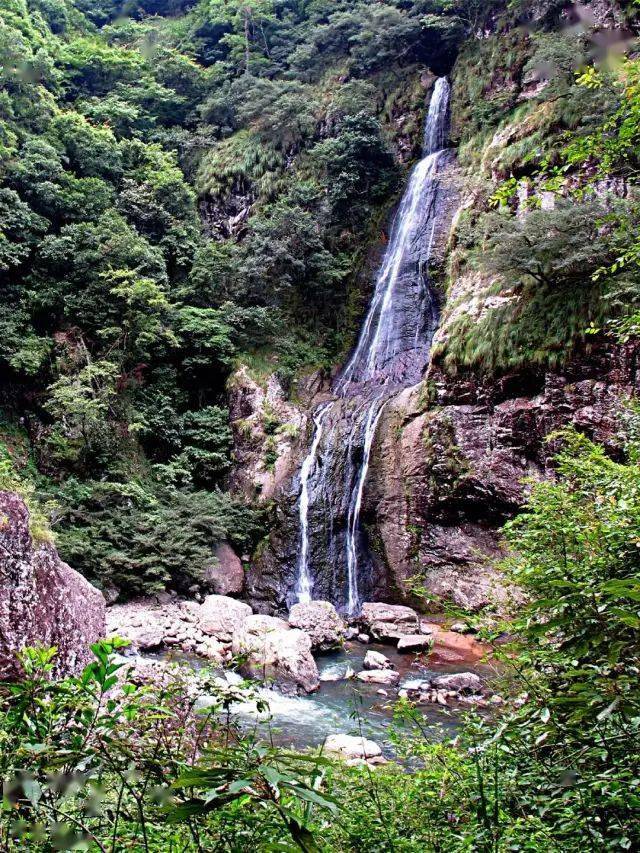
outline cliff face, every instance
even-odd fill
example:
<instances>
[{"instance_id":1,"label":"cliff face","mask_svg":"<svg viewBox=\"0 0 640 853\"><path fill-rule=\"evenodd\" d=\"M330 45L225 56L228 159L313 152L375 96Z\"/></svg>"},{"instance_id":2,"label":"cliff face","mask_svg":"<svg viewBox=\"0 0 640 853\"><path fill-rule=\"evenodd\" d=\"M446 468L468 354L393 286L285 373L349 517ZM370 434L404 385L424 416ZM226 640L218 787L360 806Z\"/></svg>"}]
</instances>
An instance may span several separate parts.
<instances>
[{"instance_id":1,"label":"cliff face","mask_svg":"<svg viewBox=\"0 0 640 853\"><path fill-rule=\"evenodd\" d=\"M58 651L54 661L54 675L60 677L78 672L93 658L89 646L105 635L105 600L101 593L60 559L53 545L46 543L36 544L29 531L29 512L23 500L16 493L0 492L0 679L11 679L21 674L16 654L26 646L43 645L47 647L55 646Z\"/></svg>"},{"instance_id":2,"label":"cliff face","mask_svg":"<svg viewBox=\"0 0 640 853\"><path fill-rule=\"evenodd\" d=\"M366 519L375 530L378 555L388 568L389 596L403 600L411 599L406 582L416 575L429 592L470 610L500 603L506 593L493 564L500 555L500 526L521 507L527 491L527 480L554 475L549 462L555 445L547 437L561 427L573 426L615 452L619 445L621 416L625 398L640 389L637 368L639 349L635 344L619 346L603 340L592 352L576 357L561 371L514 374L490 382L471 375L454 379L434 363L424 383L404 393L389 405L380 424L367 492Z\"/></svg>"}]
</instances>

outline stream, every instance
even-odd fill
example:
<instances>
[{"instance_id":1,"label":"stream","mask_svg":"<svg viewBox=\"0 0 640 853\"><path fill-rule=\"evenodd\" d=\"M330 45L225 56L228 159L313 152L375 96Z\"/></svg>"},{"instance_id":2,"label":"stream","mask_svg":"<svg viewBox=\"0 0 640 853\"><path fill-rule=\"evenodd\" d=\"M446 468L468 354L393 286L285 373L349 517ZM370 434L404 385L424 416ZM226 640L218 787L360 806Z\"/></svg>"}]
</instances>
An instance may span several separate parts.
<instances>
[{"instance_id":1,"label":"stream","mask_svg":"<svg viewBox=\"0 0 640 853\"><path fill-rule=\"evenodd\" d=\"M399 654L393 646L374 643L365 645L355 641L346 643L343 649L316 656L321 682L318 692L308 695L288 695L269 687L259 688L259 698L268 702L270 714L259 713L254 703L238 704L231 709L243 728L278 746L301 750L322 745L327 736L333 734L361 735L378 743L387 759L395 755L389 731L393 716L393 708L398 698L398 691L428 677L448 673L474 671L482 677L495 673L492 667L475 663L437 664L416 655ZM361 682L354 678L345 679L344 675L349 667L355 672L362 671L365 654L370 650L381 652L389 659L400 676L399 682L389 687ZM433 703L420 706L426 729L434 741L455 734L460 714L469 709L469 704L445 706ZM161 654L163 659L187 664L197 670L207 666L203 660L183 653ZM232 685L243 683L244 678L232 671L219 669L218 674ZM385 689L386 697L378 692ZM337 676L339 680L327 680Z\"/></svg>"}]
</instances>

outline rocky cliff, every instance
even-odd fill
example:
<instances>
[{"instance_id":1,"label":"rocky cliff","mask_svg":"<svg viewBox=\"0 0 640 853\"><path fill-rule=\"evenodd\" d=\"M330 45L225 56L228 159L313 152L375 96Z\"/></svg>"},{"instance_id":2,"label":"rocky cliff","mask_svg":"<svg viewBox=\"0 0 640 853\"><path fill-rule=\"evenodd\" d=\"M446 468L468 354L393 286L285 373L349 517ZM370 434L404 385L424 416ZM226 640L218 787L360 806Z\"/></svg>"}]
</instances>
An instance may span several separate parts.
<instances>
[{"instance_id":1,"label":"rocky cliff","mask_svg":"<svg viewBox=\"0 0 640 853\"><path fill-rule=\"evenodd\" d=\"M89 645L105 635L105 602L101 593L60 559L54 546L50 542L35 543L29 529L29 512L22 498L12 492L0 492L0 679L10 679L21 673L17 655L24 646L43 645L49 647L55 646L58 651L54 661L54 675L61 676L77 673L93 658Z\"/></svg>"},{"instance_id":2,"label":"rocky cliff","mask_svg":"<svg viewBox=\"0 0 640 853\"><path fill-rule=\"evenodd\" d=\"M422 381L388 401L379 422L360 516L372 558L369 594L379 600L412 601L411 578L434 595L470 610L500 605L507 594L496 566L501 556L500 529L524 504L529 480L553 476L554 431L571 425L617 453L625 401L638 390L638 344L633 338L624 344L609 329L609 308L595 272L607 261L607 228L592 223L629 195L624 179L593 180L592 164L563 170L561 182L550 185L543 173L571 134L584 134L606 118L612 99L580 83L575 69L624 35L622 14L616 4L596 2L584 4L529 4L528 24L498 14L489 28L464 43L452 71L452 136L459 152L450 179L450 206L444 214L432 275L441 296L440 326L433 342L431 363ZM277 466L282 475L268 493L273 502L273 530L247 579L250 595L261 610L282 609L294 578L299 543L296 513L299 485L296 475L310 439L310 420L296 415L297 439L290 442ZM311 410L325 398L319 393L305 396ZM537 281L535 264L543 265L543 277Z\"/></svg>"},{"instance_id":3,"label":"rocky cliff","mask_svg":"<svg viewBox=\"0 0 640 853\"><path fill-rule=\"evenodd\" d=\"M500 527L519 510L527 492L527 480L554 475L550 461L555 444L548 436L564 426L574 426L615 453L619 445L622 411L627 397L640 389L637 367L639 351L637 344L617 345L603 339L592 351L575 357L564 369L506 375L493 382L471 375L453 378L434 362L424 383L404 393L389 405L380 424L367 493L366 520L375 529L378 554L388 568L388 595L401 601L411 597L406 582L417 575L429 592L471 610L500 602L505 593L493 564L500 555Z\"/></svg>"}]
</instances>

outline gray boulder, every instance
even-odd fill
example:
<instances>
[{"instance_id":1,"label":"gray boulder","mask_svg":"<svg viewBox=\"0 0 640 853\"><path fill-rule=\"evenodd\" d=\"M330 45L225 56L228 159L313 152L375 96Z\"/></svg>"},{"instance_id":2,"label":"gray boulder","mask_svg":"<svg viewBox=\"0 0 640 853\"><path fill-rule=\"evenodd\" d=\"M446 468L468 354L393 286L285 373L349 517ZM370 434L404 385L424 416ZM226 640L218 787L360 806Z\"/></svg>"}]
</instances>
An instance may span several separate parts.
<instances>
[{"instance_id":1,"label":"gray boulder","mask_svg":"<svg viewBox=\"0 0 640 853\"><path fill-rule=\"evenodd\" d=\"M51 541L34 542L29 527L29 511L21 497L13 492L0 492L0 679L13 679L22 675L16 654L25 647L38 644L57 647L53 673L57 678L79 673L93 657L89 646L105 635L105 601L102 593L60 559Z\"/></svg>"},{"instance_id":2,"label":"gray boulder","mask_svg":"<svg viewBox=\"0 0 640 853\"><path fill-rule=\"evenodd\" d=\"M222 542L216 548L214 554L216 562L206 568L204 575L205 585L219 595L225 596L242 594L244 586L244 570L240 559L227 542Z\"/></svg>"},{"instance_id":3,"label":"gray boulder","mask_svg":"<svg viewBox=\"0 0 640 853\"><path fill-rule=\"evenodd\" d=\"M386 669L384 670L368 670L362 671L357 674L357 679L365 683L370 683L386 685L390 685L396 683L399 679L399 673L393 670Z\"/></svg>"},{"instance_id":4,"label":"gray boulder","mask_svg":"<svg viewBox=\"0 0 640 853\"><path fill-rule=\"evenodd\" d=\"M325 601L313 601L309 603L298 603L292 606L289 616L289 624L293 627L303 630L310 636L313 648L320 651L326 651L340 646L345 638L346 624L338 614L333 604Z\"/></svg>"},{"instance_id":5,"label":"gray boulder","mask_svg":"<svg viewBox=\"0 0 640 853\"><path fill-rule=\"evenodd\" d=\"M439 690L450 690L462 695L468 694L479 693L482 688L482 683L480 677L474 673L468 672L443 675L437 677L432 680L432 686Z\"/></svg>"},{"instance_id":6,"label":"gray boulder","mask_svg":"<svg viewBox=\"0 0 640 853\"><path fill-rule=\"evenodd\" d=\"M336 754L349 759L367 759L374 758L381 755L382 751L379 745L372 741L359 736L354 736L342 734L335 734L327 737L324 744L324 751L332 754Z\"/></svg>"},{"instance_id":7,"label":"gray boulder","mask_svg":"<svg viewBox=\"0 0 640 853\"><path fill-rule=\"evenodd\" d=\"M405 635L415 635L421 632L417 613L411 608L404 606L370 602L363 604L360 617L360 621L367 633L376 639L395 642Z\"/></svg>"},{"instance_id":8,"label":"gray boulder","mask_svg":"<svg viewBox=\"0 0 640 853\"><path fill-rule=\"evenodd\" d=\"M387 657L381 653L372 650L368 650L363 661L364 670L377 670L392 669L393 665Z\"/></svg>"},{"instance_id":9,"label":"gray boulder","mask_svg":"<svg viewBox=\"0 0 640 853\"><path fill-rule=\"evenodd\" d=\"M414 635L402 636L398 641L397 648L399 653L415 653L419 652L430 651L434 644L434 637L427 635L419 635Z\"/></svg>"},{"instance_id":10,"label":"gray boulder","mask_svg":"<svg viewBox=\"0 0 640 853\"><path fill-rule=\"evenodd\" d=\"M232 642L232 654L246 658L241 668L249 676L274 681L286 692L314 692L319 686L320 680L316 664L311 653L312 644L309 635L299 629L291 628L284 620L274 617L258 615L253 615L244 619L234 632Z\"/></svg>"},{"instance_id":11,"label":"gray boulder","mask_svg":"<svg viewBox=\"0 0 640 853\"><path fill-rule=\"evenodd\" d=\"M230 642L237 627L238 629L247 617L251 616L252 610L249 605L227 596L217 595L209 595L203 600L198 613L198 623L200 630L204 633L214 637L222 642Z\"/></svg>"}]
</instances>

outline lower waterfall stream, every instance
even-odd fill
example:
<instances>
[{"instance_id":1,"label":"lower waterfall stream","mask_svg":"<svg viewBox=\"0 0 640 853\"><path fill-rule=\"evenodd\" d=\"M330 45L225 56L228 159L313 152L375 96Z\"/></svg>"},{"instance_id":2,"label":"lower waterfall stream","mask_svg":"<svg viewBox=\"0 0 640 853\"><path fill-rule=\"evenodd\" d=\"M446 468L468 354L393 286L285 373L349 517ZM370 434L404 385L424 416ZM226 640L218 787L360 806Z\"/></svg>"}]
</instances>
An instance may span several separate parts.
<instances>
[{"instance_id":1,"label":"lower waterfall stream","mask_svg":"<svg viewBox=\"0 0 640 853\"><path fill-rule=\"evenodd\" d=\"M413 170L393 222L390 238L377 275L373 296L354 352L333 386L333 401L322 404L314 415L314 431L310 449L301 467L298 511L300 543L295 587L289 597L289 604L311 601L313 597L332 601L340 611L350 616L357 613L370 585L370 572L364 571L370 557L361 523L362 503L376 429L386 403L397 392L419 382L428 363L430 348L437 321L437 304L429 282L427 269L442 208L442 173L451 156L446 146L448 124L450 89L447 78L439 78L435 83L425 123L423 157Z\"/></svg>"}]
</instances>

